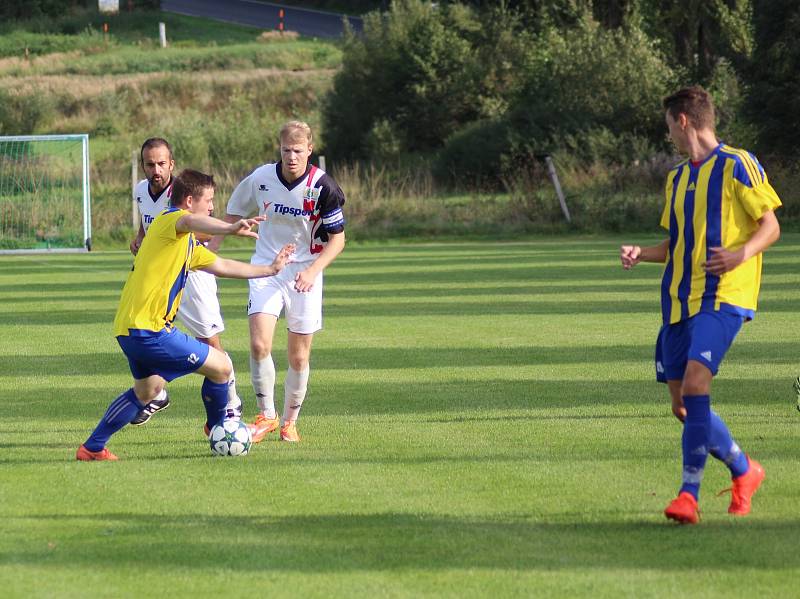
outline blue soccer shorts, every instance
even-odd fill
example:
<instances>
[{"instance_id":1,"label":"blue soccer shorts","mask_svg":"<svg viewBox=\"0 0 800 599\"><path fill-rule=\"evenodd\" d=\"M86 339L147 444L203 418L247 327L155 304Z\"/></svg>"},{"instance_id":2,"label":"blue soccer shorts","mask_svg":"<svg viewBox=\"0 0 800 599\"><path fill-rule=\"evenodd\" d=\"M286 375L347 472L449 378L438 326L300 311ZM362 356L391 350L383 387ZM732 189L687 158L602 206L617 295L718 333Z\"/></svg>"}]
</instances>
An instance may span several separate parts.
<instances>
[{"instance_id":1,"label":"blue soccer shorts","mask_svg":"<svg viewBox=\"0 0 800 599\"><path fill-rule=\"evenodd\" d=\"M715 376L724 357L742 326L744 321L744 316L724 311L701 312L686 320L676 323L663 326L659 332L655 352L656 379L660 382L683 379L688 360L693 360L705 365Z\"/></svg>"},{"instance_id":2,"label":"blue soccer shorts","mask_svg":"<svg viewBox=\"0 0 800 599\"><path fill-rule=\"evenodd\" d=\"M202 366L208 357L209 346L174 328L164 329L158 332L146 331L131 331L131 335L117 337L118 342L128 360L131 372L135 379L143 379L153 375L159 375L167 381L192 373Z\"/></svg>"}]
</instances>

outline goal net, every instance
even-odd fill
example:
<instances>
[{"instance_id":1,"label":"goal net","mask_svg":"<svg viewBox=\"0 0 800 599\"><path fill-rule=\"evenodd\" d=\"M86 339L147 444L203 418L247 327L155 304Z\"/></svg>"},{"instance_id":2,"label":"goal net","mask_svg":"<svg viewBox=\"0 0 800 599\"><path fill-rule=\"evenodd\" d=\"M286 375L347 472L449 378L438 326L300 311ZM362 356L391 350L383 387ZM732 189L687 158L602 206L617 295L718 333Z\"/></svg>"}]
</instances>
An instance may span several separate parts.
<instances>
[{"instance_id":1,"label":"goal net","mask_svg":"<svg viewBox=\"0 0 800 599\"><path fill-rule=\"evenodd\" d=\"M88 134L70 135L0 136L0 253L43 251L87 251L91 249L91 227Z\"/></svg>"}]
</instances>

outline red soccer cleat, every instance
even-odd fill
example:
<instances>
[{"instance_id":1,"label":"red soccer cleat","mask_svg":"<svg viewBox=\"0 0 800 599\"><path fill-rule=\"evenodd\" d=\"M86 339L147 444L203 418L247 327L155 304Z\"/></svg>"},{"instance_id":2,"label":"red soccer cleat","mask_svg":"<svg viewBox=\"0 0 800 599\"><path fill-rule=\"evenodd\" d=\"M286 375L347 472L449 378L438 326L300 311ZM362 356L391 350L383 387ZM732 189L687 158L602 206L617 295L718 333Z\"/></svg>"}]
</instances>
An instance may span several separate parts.
<instances>
[{"instance_id":1,"label":"red soccer cleat","mask_svg":"<svg viewBox=\"0 0 800 599\"><path fill-rule=\"evenodd\" d=\"M83 444L78 449L76 455L76 459L80 461L117 461L118 457L112 453L105 447L101 450L96 452L89 451Z\"/></svg>"},{"instance_id":2,"label":"red soccer cleat","mask_svg":"<svg viewBox=\"0 0 800 599\"><path fill-rule=\"evenodd\" d=\"M667 507L664 512L665 516L682 524L697 524L699 521L699 513L697 501L689 492L681 492Z\"/></svg>"},{"instance_id":3,"label":"red soccer cleat","mask_svg":"<svg viewBox=\"0 0 800 599\"><path fill-rule=\"evenodd\" d=\"M730 491L732 496L728 511L730 514L743 516L748 514L751 509L751 501L752 497L758 489L765 478L765 473L763 467L756 461L746 456L749 464L749 470L744 474L732 480L733 484L731 488L722 492Z\"/></svg>"}]
</instances>

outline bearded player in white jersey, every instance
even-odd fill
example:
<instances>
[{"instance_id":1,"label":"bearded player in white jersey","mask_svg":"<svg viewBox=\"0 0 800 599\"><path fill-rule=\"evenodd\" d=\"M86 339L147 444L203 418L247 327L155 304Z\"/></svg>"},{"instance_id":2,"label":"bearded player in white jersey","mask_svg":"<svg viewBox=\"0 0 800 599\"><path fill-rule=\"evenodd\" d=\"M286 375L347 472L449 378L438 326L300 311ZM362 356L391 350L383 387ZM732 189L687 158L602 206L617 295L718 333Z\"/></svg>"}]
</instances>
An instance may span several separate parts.
<instances>
[{"instance_id":1,"label":"bearded player in white jersey","mask_svg":"<svg viewBox=\"0 0 800 599\"><path fill-rule=\"evenodd\" d=\"M153 137L146 140L142 146L140 154L142 167L146 176L134 188L133 197L137 204L141 217L139 231L130 244L131 253L136 255L148 228L155 218L169 206L172 193L173 172L175 164L170 144L162 138ZM217 283L214 274L199 270L189 272L177 317L189 333L200 341L224 352L218 335L225 329L217 294ZM155 413L168 407L170 402L165 390L144 407L130 424L137 425L145 424ZM229 384L227 409L230 417L241 417L241 402L236 391L234 374L232 373Z\"/></svg>"},{"instance_id":2,"label":"bearded player in white jersey","mask_svg":"<svg viewBox=\"0 0 800 599\"><path fill-rule=\"evenodd\" d=\"M243 215L258 214L266 218L259 225L259 236L251 264L270 264L286 242L296 244L296 250L290 262L278 276L251 280L248 308L251 344L251 376L259 411L251 430L254 442L259 442L270 432L280 429L280 440L296 442L300 440L296 423L306 393L309 377L309 363L313 334L322 328L322 301L323 271L345 247L343 212L344 195L337 183L321 169L308 163L313 149L312 131L306 123L291 120L280 129L280 161L259 167L237 185L227 205L225 221L236 222ZM282 419L276 412L274 397L276 374L272 354L273 337L278 317L284 311L288 330L288 366L284 388L284 405Z\"/></svg>"}]
</instances>

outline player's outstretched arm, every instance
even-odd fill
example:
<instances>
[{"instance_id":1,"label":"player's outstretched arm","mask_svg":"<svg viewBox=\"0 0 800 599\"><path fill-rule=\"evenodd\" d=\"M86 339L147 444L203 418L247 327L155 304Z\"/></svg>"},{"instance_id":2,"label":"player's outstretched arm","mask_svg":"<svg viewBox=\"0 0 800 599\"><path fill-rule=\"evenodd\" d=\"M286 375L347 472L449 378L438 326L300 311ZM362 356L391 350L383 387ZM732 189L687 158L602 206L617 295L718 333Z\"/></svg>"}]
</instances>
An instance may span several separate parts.
<instances>
[{"instance_id":1,"label":"player's outstretched arm","mask_svg":"<svg viewBox=\"0 0 800 599\"><path fill-rule=\"evenodd\" d=\"M669 245L669 240L667 239L658 245L642 247L637 245L623 245L620 249L620 257L622 266L625 270L629 270L640 262L655 262L662 263L666 261Z\"/></svg>"},{"instance_id":2,"label":"player's outstretched arm","mask_svg":"<svg viewBox=\"0 0 800 599\"><path fill-rule=\"evenodd\" d=\"M198 214L188 213L177 220L175 227L176 231L181 232L193 232L204 233L210 235L234 235L246 237L258 238L258 234L251 229L266 218L261 216L256 216L252 218L242 218L230 223L210 216Z\"/></svg>"},{"instance_id":3,"label":"player's outstretched arm","mask_svg":"<svg viewBox=\"0 0 800 599\"><path fill-rule=\"evenodd\" d=\"M207 244L207 248L211 251L217 253L224 239L224 235L214 235ZM238 215L226 214L223 218L224 222L229 223L234 223L244 217Z\"/></svg>"},{"instance_id":4,"label":"player's outstretched arm","mask_svg":"<svg viewBox=\"0 0 800 599\"><path fill-rule=\"evenodd\" d=\"M280 272L289 261L291 256L295 250L295 244L287 244L281 250L271 265L255 265L233 260L218 257L213 263L202 269L205 271L220 277L233 278L248 279L272 276Z\"/></svg>"}]
</instances>

